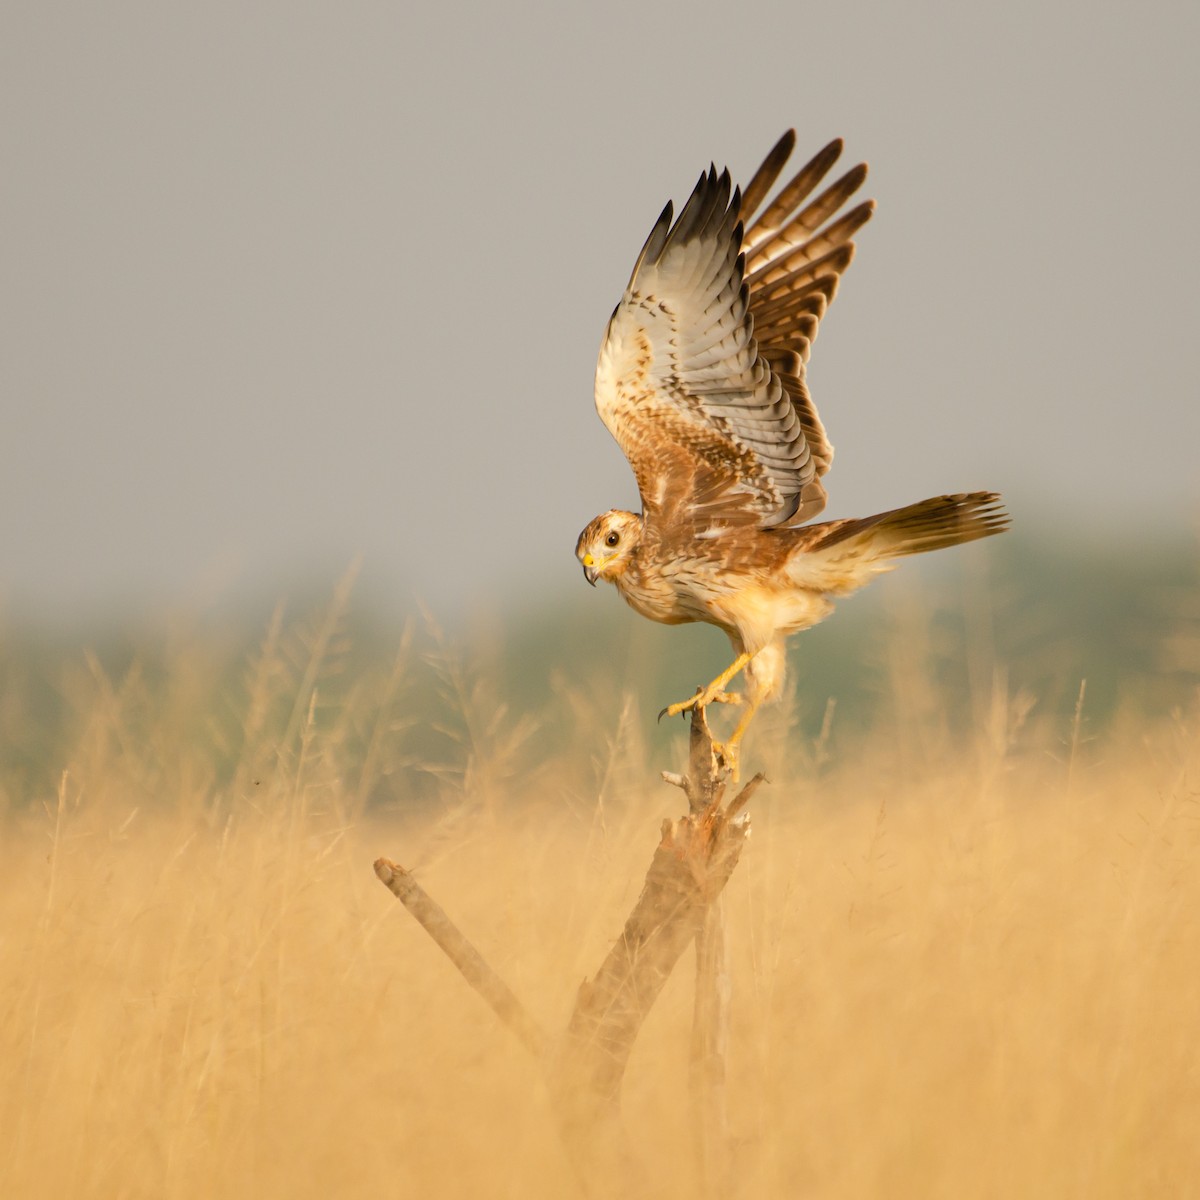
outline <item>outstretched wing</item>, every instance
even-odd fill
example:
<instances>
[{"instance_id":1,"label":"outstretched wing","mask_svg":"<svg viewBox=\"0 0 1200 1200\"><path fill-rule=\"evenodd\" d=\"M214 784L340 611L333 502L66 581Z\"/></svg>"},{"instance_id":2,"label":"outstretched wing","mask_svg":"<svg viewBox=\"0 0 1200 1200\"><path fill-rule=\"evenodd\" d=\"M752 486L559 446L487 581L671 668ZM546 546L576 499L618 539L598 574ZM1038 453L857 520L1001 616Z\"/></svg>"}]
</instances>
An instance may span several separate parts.
<instances>
[{"instance_id":1,"label":"outstretched wing","mask_svg":"<svg viewBox=\"0 0 1200 1200\"><path fill-rule=\"evenodd\" d=\"M596 408L633 466L647 519L663 525L682 523L701 529L738 525L775 526L813 516L824 507L825 493L819 479L830 466L832 451L805 385L805 364L820 321L853 254L852 234L872 215L869 201L830 221L865 178L866 166L856 167L816 197L808 200L841 153L841 141L831 143L795 176L747 229L741 214L752 215L774 185L795 143L791 130L777 144L747 186L745 202L732 188L728 172L703 174L675 222L668 204L644 245L624 295L610 321L596 371Z\"/></svg>"}]
</instances>

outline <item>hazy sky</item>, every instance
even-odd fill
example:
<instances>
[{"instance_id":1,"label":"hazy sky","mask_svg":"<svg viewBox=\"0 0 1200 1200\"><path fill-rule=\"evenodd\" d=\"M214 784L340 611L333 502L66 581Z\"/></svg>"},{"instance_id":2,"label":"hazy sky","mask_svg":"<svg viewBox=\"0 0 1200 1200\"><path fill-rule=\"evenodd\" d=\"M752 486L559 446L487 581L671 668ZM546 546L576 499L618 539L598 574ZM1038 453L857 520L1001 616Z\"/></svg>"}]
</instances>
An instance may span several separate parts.
<instances>
[{"instance_id":1,"label":"hazy sky","mask_svg":"<svg viewBox=\"0 0 1200 1200\"><path fill-rule=\"evenodd\" d=\"M572 551L579 528L600 509L638 505L631 473L593 411L592 376L602 329L662 203L683 198L711 158L744 180L783 129L794 124L804 156L840 133L880 206L813 353L811 387L837 449L828 515L860 515L948 490L1003 489L1020 527L1151 515L1190 524L1200 515L1197 248L1200 5L1007 0L1003 3L495 4L336 3L68 4L7 0L0 13L0 606L12 611L205 596L322 570L334 575L361 551L369 581L450 609L466 593L516 594L527 571L558 586L582 586Z\"/></svg>"}]
</instances>

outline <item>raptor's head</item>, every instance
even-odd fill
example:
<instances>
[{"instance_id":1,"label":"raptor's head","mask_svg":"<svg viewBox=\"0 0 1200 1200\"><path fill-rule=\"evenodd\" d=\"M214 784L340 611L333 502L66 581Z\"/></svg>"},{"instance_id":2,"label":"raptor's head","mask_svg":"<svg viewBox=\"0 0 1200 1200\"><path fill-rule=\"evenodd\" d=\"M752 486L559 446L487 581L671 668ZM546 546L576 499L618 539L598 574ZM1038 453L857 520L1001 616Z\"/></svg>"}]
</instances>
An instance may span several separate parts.
<instances>
[{"instance_id":1,"label":"raptor's head","mask_svg":"<svg viewBox=\"0 0 1200 1200\"><path fill-rule=\"evenodd\" d=\"M624 570L641 537L642 518L636 514L620 510L611 510L591 520L579 536L575 554L582 564L587 581L594 586L598 577L614 581Z\"/></svg>"}]
</instances>

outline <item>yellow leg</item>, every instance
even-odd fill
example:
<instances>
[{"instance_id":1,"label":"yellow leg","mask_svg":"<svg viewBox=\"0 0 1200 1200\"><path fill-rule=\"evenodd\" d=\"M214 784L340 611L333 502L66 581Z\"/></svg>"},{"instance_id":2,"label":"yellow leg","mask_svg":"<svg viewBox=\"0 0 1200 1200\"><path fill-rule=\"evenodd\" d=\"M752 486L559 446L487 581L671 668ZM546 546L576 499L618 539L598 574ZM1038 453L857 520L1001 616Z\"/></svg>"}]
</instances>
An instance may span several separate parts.
<instances>
[{"instance_id":1,"label":"yellow leg","mask_svg":"<svg viewBox=\"0 0 1200 1200\"><path fill-rule=\"evenodd\" d=\"M723 692L725 685L754 658L752 653L742 652L731 665L707 686L690 699L670 705L659 713L660 720L663 715L675 716L698 707L705 708L712 703L741 703L741 697L736 694Z\"/></svg>"},{"instance_id":2,"label":"yellow leg","mask_svg":"<svg viewBox=\"0 0 1200 1200\"><path fill-rule=\"evenodd\" d=\"M731 772L733 783L739 780L739 743L762 700L753 694L735 729L724 744L713 743L713 751L720 756L726 766Z\"/></svg>"}]
</instances>

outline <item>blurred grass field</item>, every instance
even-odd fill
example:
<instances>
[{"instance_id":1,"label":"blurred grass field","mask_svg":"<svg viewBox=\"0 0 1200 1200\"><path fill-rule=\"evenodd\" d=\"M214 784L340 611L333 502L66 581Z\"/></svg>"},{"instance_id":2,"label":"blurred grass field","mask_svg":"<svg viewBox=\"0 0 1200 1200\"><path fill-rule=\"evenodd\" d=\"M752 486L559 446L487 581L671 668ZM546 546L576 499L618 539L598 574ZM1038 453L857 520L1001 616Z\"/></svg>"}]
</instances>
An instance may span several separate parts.
<instances>
[{"instance_id":1,"label":"blurred grass field","mask_svg":"<svg viewBox=\"0 0 1200 1200\"><path fill-rule=\"evenodd\" d=\"M0 946L0 1195L100 1197L579 1196L536 1067L372 874L381 853L409 866L543 1023L562 1029L581 979L595 970L636 897L664 816L677 815L680 796L657 779L683 757L684 726L654 727L654 709L725 653L717 639L683 667L660 650L677 634L636 621L580 636L542 622L547 668L515 639L447 634L422 621L387 642L356 627L346 580L332 601L295 617L278 609L249 650L222 625L170 622L128 650L4 659ZM1119 682L1107 700L1068 667L1081 652L1036 642L1032 660L1055 674L1054 698L1005 643L1004 621L982 618L969 572L960 592L932 607L919 582L889 586L844 636L864 639L846 659L847 695L814 686L826 647L797 638L795 699L762 713L745 744L744 764L771 777L753 801L754 834L727 892L733 957L734 1023L729 1069L739 1195L750 1197L1187 1197L1200 1188L1200 713L1191 668L1193 609L1184 591L1139 670L1106 660L1095 668ZM642 1195L696 1195L686 1086L692 964L685 958L648 1021L628 1069L623 1107Z\"/></svg>"}]
</instances>

